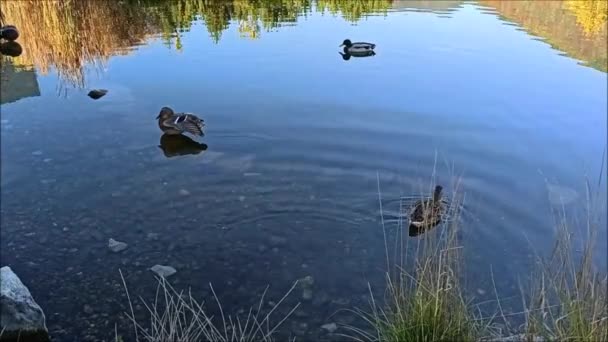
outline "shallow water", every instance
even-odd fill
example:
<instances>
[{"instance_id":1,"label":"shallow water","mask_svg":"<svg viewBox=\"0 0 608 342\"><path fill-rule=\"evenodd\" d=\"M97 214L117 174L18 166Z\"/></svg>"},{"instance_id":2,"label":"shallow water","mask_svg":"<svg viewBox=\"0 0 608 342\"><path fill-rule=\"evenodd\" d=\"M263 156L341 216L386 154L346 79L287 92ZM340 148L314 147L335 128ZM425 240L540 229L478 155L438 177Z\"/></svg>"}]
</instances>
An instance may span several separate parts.
<instances>
[{"instance_id":1,"label":"shallow water","mask_svg":"<svg viewBox=\"0 0 608 342\"><path fill-rule=\"evenodd\" d=\"M128 341L129 323L116 317L128 308L118 269L122 270L131 291L152 300L156 284L149 268L157 263L177 268L170 282L178 289L191 288L196 297L209 299L210 282L229 313L250 307L269 284L269 300L277 301L298 278L314 277L313 300L303 300L299 287L287 301L286 309L300 300L304 303L281 332L305 339L338 340L318 327L329 322L357 323L355 317L338 309L367 305L369 281L381 297L386 263L378 200L379 181L390 243L395 239L399 198L427 191L432 176L450 192L458 179L466 200L460 237L466 247L468 271L474 287L489 293L491 269L505 298L515 293L517 277L530 270L532 253L546 253L552 245L552 206L561 198L568 213L579 213L585 201L585 176L597 185L606 143L606 26L589 27L577 11L551 2L518 8L495 2L369 1L361 13L337 1L339 12L322 11L327 2L290 1L282 7L262 3L182 1L160 6L152 0L135 6L128 1L100 7L96 1L80 1L68 15L59 8L46 9L58 17L73 15L74 26L58 26L57 21L37 20L43 6L12 1L3 9L8 21L21 28L22 56L2 61L2 222L1 257L25 282L46 312L49 330L57 341L113 340L115 321ZM181 155L164 154L155 117L162 106L199 114L206 123L205 150L184 148ZM377 43L376 56L343 60L338 45L346 38ZM598 246L600 263L606 259L606 224L603 220ZM109 237L129 244L126 250L113 254L106 245ZM98 101L85 96L93 87L110 90ZM606 199L605 167L599 186L601 199Z\"/></svg>"}]
</instances>

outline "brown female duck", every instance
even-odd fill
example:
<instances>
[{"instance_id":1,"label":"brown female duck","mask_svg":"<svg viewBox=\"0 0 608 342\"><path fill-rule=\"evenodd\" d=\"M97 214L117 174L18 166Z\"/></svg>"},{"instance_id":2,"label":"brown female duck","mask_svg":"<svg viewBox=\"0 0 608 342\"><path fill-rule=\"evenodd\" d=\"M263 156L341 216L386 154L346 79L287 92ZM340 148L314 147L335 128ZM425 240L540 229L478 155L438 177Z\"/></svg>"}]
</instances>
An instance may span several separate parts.
<instances>
[{"instance_id":1,"label":"brown female duck","mask_svg":"<svg viewBox=\"0 0 608 342\"><path fill-rule=\"evenodd\" d=\"M205 126L204 121L195 115L190 113L175 113L170 107L163 107L157 117L159 128L166 134L175 135L185 133L189 133L196 136L203 136L203 127Z\"/></svg>"},{"instance_id":2,"label":"brown female duck","mask_svg":"<svg viewBox=\"0 0 608 342\"><path fill-rule=\"evenodd\" d=\"M416 202L410 215L410 226L417 228L422 228L426 229L434 226L440 222L443 207L441 197L442 187L438 185L435 188L432 198L420 200Z\"/></svg>"}]
</instances>

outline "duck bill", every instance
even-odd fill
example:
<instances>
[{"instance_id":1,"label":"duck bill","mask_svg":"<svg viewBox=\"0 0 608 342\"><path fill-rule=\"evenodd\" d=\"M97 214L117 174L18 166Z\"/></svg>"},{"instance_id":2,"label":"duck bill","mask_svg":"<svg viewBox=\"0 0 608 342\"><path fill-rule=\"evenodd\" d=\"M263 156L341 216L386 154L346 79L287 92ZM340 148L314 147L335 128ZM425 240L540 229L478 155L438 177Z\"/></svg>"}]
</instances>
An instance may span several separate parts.
<instances>
[{"instance_id":1,"label":"duck bill","mask_svg":"<svg viewBox=\"0 0 608 342\"><path fill-rule=\"evenodd\" d=\"M346 45L342 44L340 45L338 46L340 47L344 46Z\"/></svg>"},{"instance_id":2,"label":"duck bill","mask_svg":"<svg viewBox=\"0 0 608 342\"><path fill-rule=\"evenodd\" d=\"M160 118L160 114L155 118L158 119Z\"/></svg>"}]
</instances>

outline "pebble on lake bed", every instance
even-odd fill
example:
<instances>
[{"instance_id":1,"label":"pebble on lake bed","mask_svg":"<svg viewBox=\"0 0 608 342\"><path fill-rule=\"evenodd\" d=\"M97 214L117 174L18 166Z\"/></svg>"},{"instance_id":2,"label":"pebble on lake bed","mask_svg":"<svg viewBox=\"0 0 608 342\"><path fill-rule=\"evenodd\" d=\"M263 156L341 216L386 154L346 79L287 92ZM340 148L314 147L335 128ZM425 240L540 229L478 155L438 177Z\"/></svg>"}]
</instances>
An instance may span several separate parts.
<instances>
[{"instance_id":1,"label":"pebble on lake bed","mask_svg":"<svg viewBox=\"0 0 608 342\"><path fill-rule=\"evenodd\" d=\"M151 272L152 271L161 277L166 278L176 273L177 271L176 269L170 266L159 265L157 264L150 268Z\"/></svg>"},{"instance_id":2,"label":"pebble on lake bed","mask_svg":"<svg viewBox=\"0 0 608 342\"><path fill-rule=\"evenodd\" d=\"M309 275L299 280L300 281L300 285L302 289L302 299L308 301L312 300L313 296L313 292L312 288L314 284L314 279L313 277Z\"/></svg>"},{"instance_id":3,"label":"pebble on lake bed","mask_svg":"<svg viewBox=\"0 0 608 342\"><path fill-rule=\"evenodd\" d=\"M272 246L277 247L283 246L287 243L287 239L284 237L273 235L269 239Z\"/></svg>"},{"instance_id":4,"label":"pebble on lake bed","mask_svg":"<svg viewBox=\"0 0 608 342\"><path fill-rule=\"evenodd\" d=\"M128 245L126 243L115 240L112 238L111 237L108 241L108 245L109 249L113 252L118 252L122 251L126 249Z\"/></svg>"},{"instance_id":5,"label":"pebble on lake bed","mask_svg":"<svg viewBox=\"0 0 608 342\"><path fill-rule=\"evenodd\" d=\"M330 333L332 333L336 331L338 327L337 327L336 323L329 323L321 326L321 329L323 329L329 332Z\"/></svg>"},{"instance_id":6,"label":"pebble on lake bed","mask_svg":"<svg viewBox=\"0 0 608 342\"><path fill-rule=\"evenodd\" d=\"M146 239L148 240L155 241L159 239L159 234L157 233L151 233L153 232L146 234Z\"/></svg>"}]
</instances>

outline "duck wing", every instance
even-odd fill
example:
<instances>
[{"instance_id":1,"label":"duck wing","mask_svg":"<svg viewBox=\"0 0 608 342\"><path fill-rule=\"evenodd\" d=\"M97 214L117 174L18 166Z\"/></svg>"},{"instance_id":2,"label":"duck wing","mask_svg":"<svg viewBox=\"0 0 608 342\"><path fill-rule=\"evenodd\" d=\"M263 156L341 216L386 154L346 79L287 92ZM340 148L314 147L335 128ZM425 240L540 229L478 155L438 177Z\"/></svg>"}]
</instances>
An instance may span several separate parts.
<instances>
[{"instance_id":1,"label":"duck wing","mask_svg":"<svg viewBox=\"0 0 608 342\"><path fill-rule=\"evenodd\" d=\"M410 213L410 217L412 221L423 221L434 220L442 215L442 202L436 202L431 199L427 199L425 200L420 200L415 203Z\"/></svg>"},{"instance_id":2,"label":"duck wing","mask_svg":"<svg viewBox=\"0 0 608 342\"><path fill-rule=\"evenodd\" d=\"M352 44L352 48L358 49L362 49L366 50L373 49L375 48L375 44L364 42L357 42Z\"/></svg>"},{"instance_id":3,"label":"duck wing","mask_svg":"<svg viewBox=\"0 0 608 342\"><path fill-rule=\"evenodd\" d=\"M419 222L424 220L425 216L425 210L428 204L423 200L418 200L414 205L412 210L411 211L410 216L410 220L413 222Z\"/></svg>"},{"instance_id":4,"label":"duck wing","mask_svg":"<svg viewBox=\"0 0 608 342\"><path fill-rule=\"evenodd\" d=\"M175 115L168 119L162 122L164 127L173 128L182 132L186 132L195 135L203 136L203 128L205 125L203 120L199 118L195 115L190 113L184 113Z\"/></svg>"}]
</instances>

